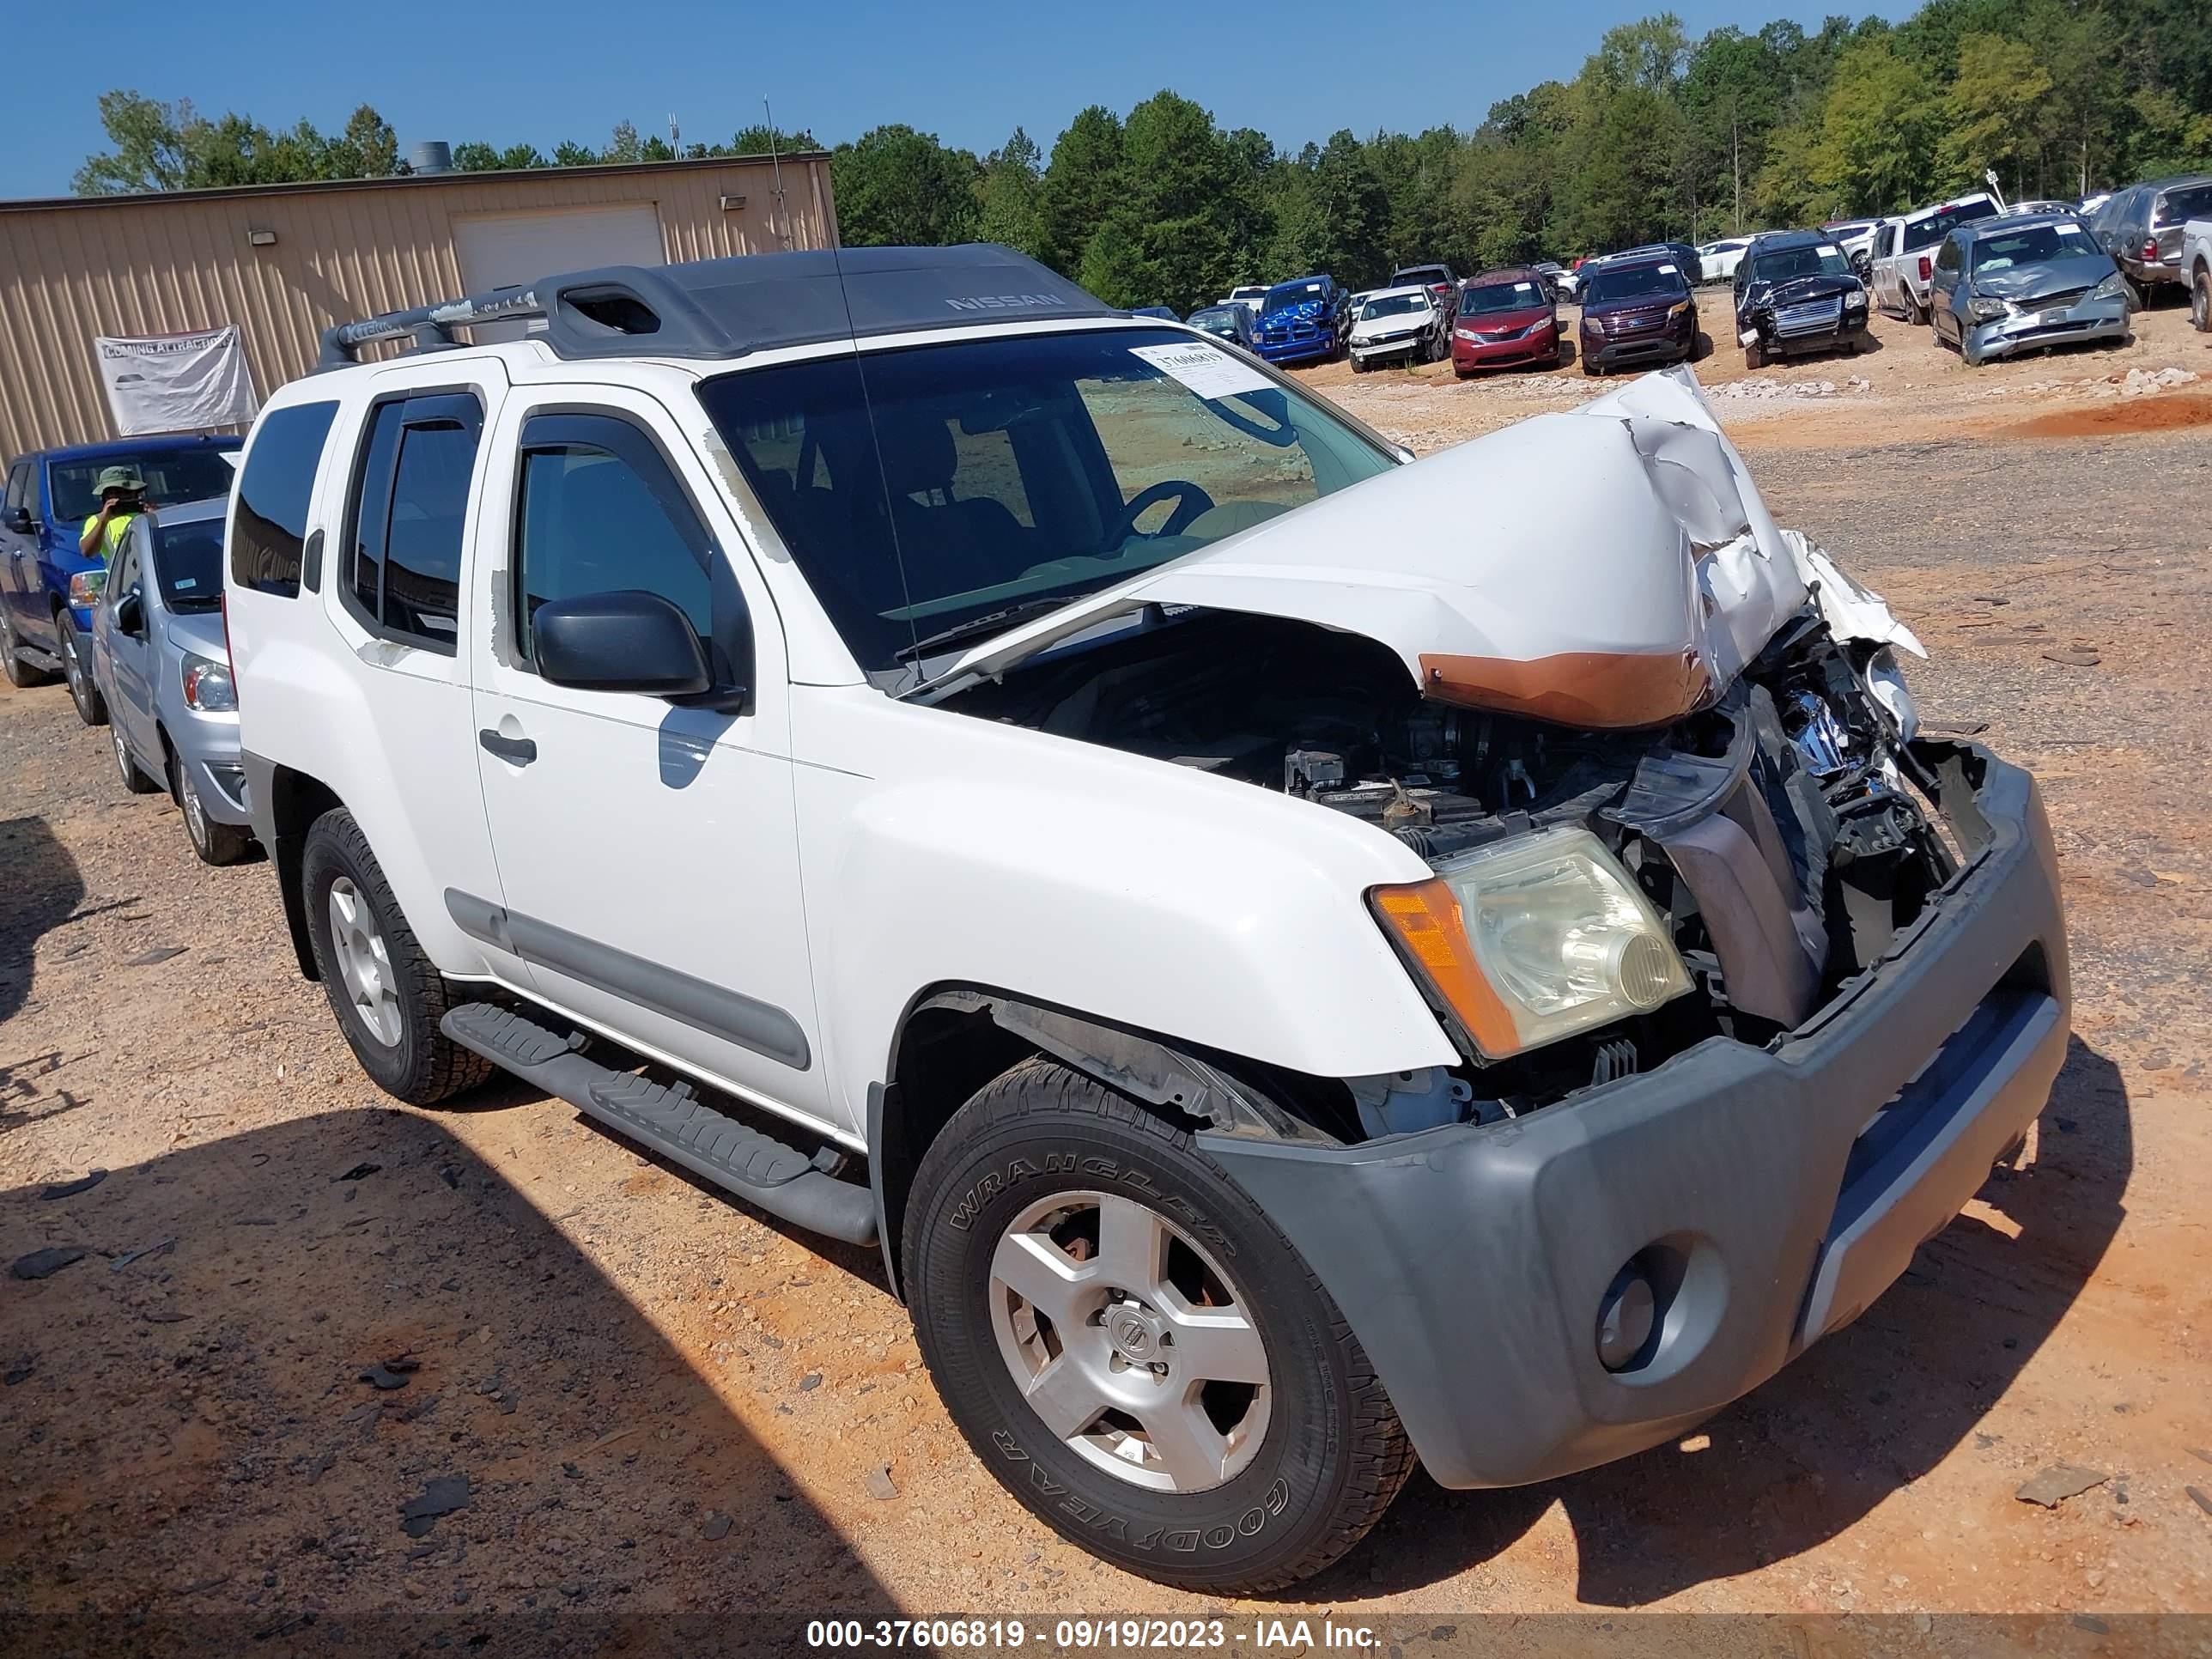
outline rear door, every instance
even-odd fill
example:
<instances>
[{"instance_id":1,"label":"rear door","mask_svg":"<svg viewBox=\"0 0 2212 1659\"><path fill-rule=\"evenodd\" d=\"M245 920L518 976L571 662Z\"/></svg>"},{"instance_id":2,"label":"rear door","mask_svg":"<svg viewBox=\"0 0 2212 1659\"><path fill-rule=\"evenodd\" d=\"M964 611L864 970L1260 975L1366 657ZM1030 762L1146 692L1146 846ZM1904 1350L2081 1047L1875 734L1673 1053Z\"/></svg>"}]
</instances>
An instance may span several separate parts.
<instances>
[{"instance_id":1,"label":"rear door","mask_svg":"<svg viewBox=\"0 0 2212 1659\"><path fill-rule=\"evenodd\" d=\"M480 639L474 667L476 759L504 901L499 926L526 962L537 994L557 1007L747 1097L837 1133L857 1127L832 1116L822 1066L802 903L783 641L771 601L714 483L665 407L640 391L597 385L518 390L490 438L479 574L470 611ZM556 687L536 672L530 618L546 601L634 588L662 594L691 618L727 695L720 707L678 706L654 696Z\"/></svg>"}]
</instances>

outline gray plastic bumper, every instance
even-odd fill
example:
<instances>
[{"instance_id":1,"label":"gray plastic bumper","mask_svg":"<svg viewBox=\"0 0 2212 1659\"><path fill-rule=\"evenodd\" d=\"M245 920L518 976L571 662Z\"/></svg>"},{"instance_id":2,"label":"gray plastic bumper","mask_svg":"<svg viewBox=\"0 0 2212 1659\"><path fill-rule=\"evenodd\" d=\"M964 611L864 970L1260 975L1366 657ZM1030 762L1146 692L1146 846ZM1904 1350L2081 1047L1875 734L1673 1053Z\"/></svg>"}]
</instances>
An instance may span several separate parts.
<instances>
[{"instance_id":1,"label":"gray plastic bumper","mask_svg":"<svg viewBox=\"0 0 2212 1659\"><path fill-rule=\"evenodd\" d=\"M1918 1245L1954 1216L2042 1109L2066 1051L2069 991L2059 887L2049 828L2028 775L1968 745L1923 744L1930 762L1956 759L1958 787L1977 779L1972 804L1946 802L1949 817L1984 819L1987 836L1964 872L1879 963L1771 1051L1713 1038L1654 1070L1506 1124L1460 1125L1351 1147L1316 1149L1210 1135L1200 1141L1273 1218L1328 1286L1363 1342L1432 1478L1449 1488L1510 1486L1550 1479L1644 1449L1680 1433L1766 1379L1812 1341L1851 1321L1903 1271ZM1608 1371L1596 1352L1600 1304L1632 1257L1654 1274L1662 1310L1656 1336L1632 1370Z\"/></svg>"}]
</instances>

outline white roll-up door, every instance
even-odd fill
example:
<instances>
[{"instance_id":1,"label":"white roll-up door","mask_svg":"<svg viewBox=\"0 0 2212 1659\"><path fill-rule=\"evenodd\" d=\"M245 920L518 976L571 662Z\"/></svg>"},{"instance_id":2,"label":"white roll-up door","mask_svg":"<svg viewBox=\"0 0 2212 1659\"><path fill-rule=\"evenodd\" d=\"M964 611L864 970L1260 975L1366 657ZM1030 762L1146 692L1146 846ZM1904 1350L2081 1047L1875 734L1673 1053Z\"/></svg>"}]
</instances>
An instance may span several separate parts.
<instances>
[{"instance_id":1,"label":"white roll-up door","mask_svg":"<svg viewBox=\"0 0 2212 1659\"><path fill-rule=\"evenodd\" d=\"M659 265L665 263L664 241L656 207L649 202L603 206L558 208L459 217L453 224L456 252L467 293L477 295L502 287L527 285L550 275L611 265ZM520 337L526 331L520 324L501 324L473 330L477 340Z\"/></svg>"}]
</instances>

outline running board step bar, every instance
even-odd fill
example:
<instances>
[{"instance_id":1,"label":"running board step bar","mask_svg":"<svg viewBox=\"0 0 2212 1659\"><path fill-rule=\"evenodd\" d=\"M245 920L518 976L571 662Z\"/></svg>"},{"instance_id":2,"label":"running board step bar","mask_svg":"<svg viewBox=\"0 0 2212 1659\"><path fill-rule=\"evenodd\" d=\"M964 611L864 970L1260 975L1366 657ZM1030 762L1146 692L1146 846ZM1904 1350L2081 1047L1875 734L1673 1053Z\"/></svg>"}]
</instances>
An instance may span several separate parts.
<instances>
[{"instance_id":1,"label":"running board step bar","mask_svg":"<svg viewBox=\"0 0 2212 1659\"><path fill-rule=\"evenodd\" d=\"M565 1038L522 1017L488 1003L467 1003L449 1009L441 1024L447 1036L753 1205L797 1225L860 1245L874 1246L878 1238L871 1188L836 1178L805 1153L749 1127L701 1102L687 1082L668 1086L596 1063L578 1051L582 1037Z\"/></svg>"}]
</instances>

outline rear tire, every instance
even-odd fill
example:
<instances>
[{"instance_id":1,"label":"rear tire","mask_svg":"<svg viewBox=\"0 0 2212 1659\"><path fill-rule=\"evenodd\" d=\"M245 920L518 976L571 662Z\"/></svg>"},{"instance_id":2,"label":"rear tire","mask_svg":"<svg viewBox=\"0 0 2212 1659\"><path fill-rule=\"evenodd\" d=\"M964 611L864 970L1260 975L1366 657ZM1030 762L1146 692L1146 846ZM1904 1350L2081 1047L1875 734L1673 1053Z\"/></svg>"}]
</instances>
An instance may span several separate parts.
<instances>
[{"instance_id":1,"label":"rear tire","mask_svg":"<svg viewBox=\"0 0 2212 1659\"><path fill-rule=\"evenodd\" d=\"M161 786L145 774L131 754L126 738L119 724L111 726L112 744L118 773L124 787L131 793L142 795L158 792Z\"/></svg>"},{"instance_id":2,"label":"rear tire","mask_svg":"<svg viewBox=\"0 0 2212 1659\"><path fill-rule=\"evenodd\" d=\"M1208 1594L1257 1594L1304 1579L1340 1559L1379 1520L1412 1471L1414 1455L1389 1400L1338 1307L1274 1224L1182 1131L1122 1096L1041 1057L1018 1065L972 1097L934 1140L917 1171L903 1231L908 1293L920 1346L939 1394L973 1450L1012 1495L1069 1540L1126 1571ZM1201 1347L1190 1314L1202 1306L1215 1328Z\"/></svg>"},{"instance_id":3,"label":"rear tire","mask_svg":"<svg viewBox=\"0 0 2212 1659\"><path fill-rule=\"evenodd\" d=\"M325 812L310 828L302 848L300 877L314 961L333 1012L362 1070L386 1092L410 1104L428 1105L480 1083L494 1070L491 1062L451 1042L439 1028L445 1012L468 997L446 981L422 949L354 817L340 806Z\"/></svg>"},{"instance_id":4,"label":"rear tire","mask_svg":"<svg viewBox=\"0 0 2212 1659\"><path fill-rule=\"evenodd\" d=\"M56 621L59 652L74 705L84 726L95 726L109 723L109 714L103 696L94 679L90 664L79 641L79 636L70 613L64 611L57 613Z\"/></svg>"},{"instance_id":5,"label":"rear tire","mask_svg":"<svg viewBox=\"0 0 2212 1659\"><path fill-rule=\"evenodd\" d=\"M7 680L11 685L20 689L26 689L51 684L52 675L22 660L19 654L20 646L3 602L0 604L0 666L3 666Z\"/></svg>"},{"instance_id":6,"label":"rear tire","mask_svg":"<svg viewBox=\"0 0 2212 1659\"><path fill-rule=\"evenodd\" d=\"M2212 332L2212 273L2200 269L2196 274L2191 283L2191 321L2194 329L2200 332Z\"/></svg>"},{"instance_id":7,"label":"rear tire","mask_svg":"<svg viewBox=\"0 0 2212 1659\"><path fill-rule=\"evenodd\" d=\"M255 843L247 828L217 822L208 816L190 770L173 752L169 758L169 790L185 820L189 842L202 861L216 867L234 864L244 859Z\"/></svg>"}]
</instances>

